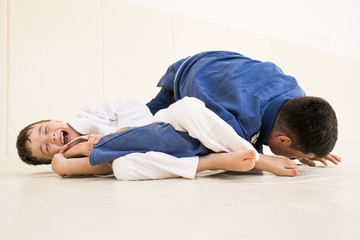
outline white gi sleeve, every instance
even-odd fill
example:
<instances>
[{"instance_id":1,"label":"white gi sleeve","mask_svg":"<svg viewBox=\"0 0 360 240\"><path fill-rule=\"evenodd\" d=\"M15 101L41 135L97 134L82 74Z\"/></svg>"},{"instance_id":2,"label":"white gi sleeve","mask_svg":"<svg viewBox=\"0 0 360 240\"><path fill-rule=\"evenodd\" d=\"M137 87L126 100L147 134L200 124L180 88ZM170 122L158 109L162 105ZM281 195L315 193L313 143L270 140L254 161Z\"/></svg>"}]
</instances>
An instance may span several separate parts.
<instances>
[{"instance_id":1,"label":"white gi sleeve","mask_svg":"<svg viewBox=\"0 0 360 240\"><path fill-rule=\"evenodd\" d=\"M147 106L135 100L114 99L110 101L102 101L90 103L84 106L80 111L77 118L86 118L96 124L106 126L110 126L116 129L120 129L126 127L130 127L141 126L149 124L153 122L153 117L150 111Z\"/></svg>"},{"instance_id":2,"label":"white gi sleeve","mask_svg":"<svg viewBox=\"0 0 360 240\"><path fill-rule=\"evenodd\" d=\"M112 164L113 172L115 176L118 180L139 180L162 179L178 177L182 177L191 179L195 178L199 157L177 158L167 154L159 152L148 152L144 154L140 153L132 153L114 160Z\"/></svg>"},{"instance_id":3,"label":"white gi sleeve","mask_svg":"<svg viewBox=\"0 0 360 240\"><path fill-rule=\"evenodd\" d=\"M238 135L233 128L217 115L209 109L205 107L205 105L201 100L194 98L186 97L169 106L167 109L163 109L157 112L154 117L154 121L162 121L170 124L178 131L188 132L189 135L197 139L205 146L215 152L229 152L249 150L253 150L256 154L256 159L259 160L259 154L250 143Z\"/></svg>"}]
</instances>

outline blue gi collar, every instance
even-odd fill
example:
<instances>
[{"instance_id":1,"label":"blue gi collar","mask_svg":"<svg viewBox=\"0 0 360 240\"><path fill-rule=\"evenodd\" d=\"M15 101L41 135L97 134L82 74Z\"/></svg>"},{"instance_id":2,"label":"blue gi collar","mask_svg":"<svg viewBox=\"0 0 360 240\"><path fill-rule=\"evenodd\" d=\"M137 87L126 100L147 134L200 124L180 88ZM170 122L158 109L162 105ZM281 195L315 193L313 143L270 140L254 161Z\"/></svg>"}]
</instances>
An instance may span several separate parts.
<instances>
[{"instance_id":1,"label":"blue gi collar","mask_svg":"<svg viewBox=\"0 0 360 240\"><path fill-rule=\"evenodd\" d=\"M290 99L289 97L281 96L280 98L276 99L269 103L264 112L264 114L262 118L262 122L261 127L260 134L256 142L254 147L260 152L264 151L262 146L266 141L273 127L277 114L279 111L281 107L286 101Z\"/></svg>"}]
</instances>

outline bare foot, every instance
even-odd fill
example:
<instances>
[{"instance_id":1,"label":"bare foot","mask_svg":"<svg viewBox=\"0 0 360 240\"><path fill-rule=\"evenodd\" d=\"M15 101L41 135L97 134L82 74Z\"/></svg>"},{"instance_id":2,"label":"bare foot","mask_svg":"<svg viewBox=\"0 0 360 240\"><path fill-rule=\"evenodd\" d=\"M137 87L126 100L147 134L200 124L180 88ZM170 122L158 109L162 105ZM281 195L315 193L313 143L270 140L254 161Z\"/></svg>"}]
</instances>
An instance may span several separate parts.
<instances>
[{"instance_id":1,"label":"bare foot","mask_svg":"<svg viewBox=\"0 0 360 240\"><path fill-rule=\"evenodd\" d=\"M255 169L267 171L272 173L278 176L296 176L298 172L296 163L293 161L287 158L283 157L271 156L260 154L260 158L255 164Z\"/></svg>"},{"instance_id":2,"label":"bare foot","mask_svg":"<svg viewBox=\"0 0 360 240\"><path fill-rule=\"evenodd\" d=\"M238 171L247 171L255 167L255 163L256 155L254 151L250 150L245 151L229 152L223 153L225 152L219 153L213 153L200 157L197 168L197 173L205 170L215 170Z\"/></svg>"},{"instance_id":3,"label":"bare foot","mask_svg":"<svg viewBox=\"0 0 360 240\"><path fill-rule=\"evenodd\" d=\"M224 170L231 171L247 171L254 168L255 164L256 155L255 155L254 151L250 150L245 150L247 151L239 151L227 153L222 153L224 154L224 158L222 160L222 167L220 167Z\"/></svg>"}]
</instances>

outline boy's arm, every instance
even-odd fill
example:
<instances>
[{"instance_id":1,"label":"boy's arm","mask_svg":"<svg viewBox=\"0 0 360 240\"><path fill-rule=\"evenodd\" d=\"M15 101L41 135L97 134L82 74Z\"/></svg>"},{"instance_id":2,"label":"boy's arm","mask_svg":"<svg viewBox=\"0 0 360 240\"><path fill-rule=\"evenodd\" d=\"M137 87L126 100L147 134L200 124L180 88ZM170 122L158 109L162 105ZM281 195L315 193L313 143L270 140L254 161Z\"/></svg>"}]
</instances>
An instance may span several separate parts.
<instances>
[{"instance_id":1,"label":"boy's arm","mask_svg":"<svg viewBox=\"0 0 360 240\"><path fill-rule=\"evenodd\" d=\"M143 104L135 100L127 99L113 99L115 100L105 101L93 102L86 105L79 111L78 118L85 118L98 124L103 125L108 125L117 129L120 129L124 127L132 127L145 125L149 124L153 122L153 116L148 108ZM82 126L78 126L76 122L70 122L70 125L76 125L77 128L82 129Z\"/></svg>"},{"instance_id":2,"label":"boy's arm","mask_svg":"<svg viewBox=\"0 0 360 240\"><path fill-rule=\"evenodd\" d=\"M104 175L111 174L112 172L112 168L109 164L105 163L100 165L95 166L91 166L88 157L72 158L65 158L63 154L64 153L57 153L53 158L51 165L54 172L61 176L70 175Z\"/></svg>"}]
</instances>

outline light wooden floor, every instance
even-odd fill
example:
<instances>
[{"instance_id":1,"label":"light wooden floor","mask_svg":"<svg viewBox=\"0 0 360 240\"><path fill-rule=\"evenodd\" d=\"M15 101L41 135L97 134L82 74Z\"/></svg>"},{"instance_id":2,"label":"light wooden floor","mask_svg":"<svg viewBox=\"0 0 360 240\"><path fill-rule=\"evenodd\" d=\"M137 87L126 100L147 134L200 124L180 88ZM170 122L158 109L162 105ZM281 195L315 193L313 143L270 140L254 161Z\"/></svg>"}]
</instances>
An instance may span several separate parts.
<instances>
[{"instance_id":1,"label":"light wooden floor","mask_svg":"<svg viewBox=\"0 0 360 240\"><path fill-rule=\"evenodd\" d=\"M124 182L103 178L61 178L51 172L49 167L32 167L22 164L14 154L0 161L0 240L24 239L28 240L85 239L152 239L156 240L169 239L243 239L293 239L341 239L345 240L360 239L360 181L359 174L360 161L356 151L358 143L342 144L337 148L337 153L343 157L344 161L340 166L332 166L327 168L299 166L299 176L292 178L275 176L267 173L239 174L225 173L199 177L195 180L175 179L150 181Z\"/></svg>"}]
</instances>

